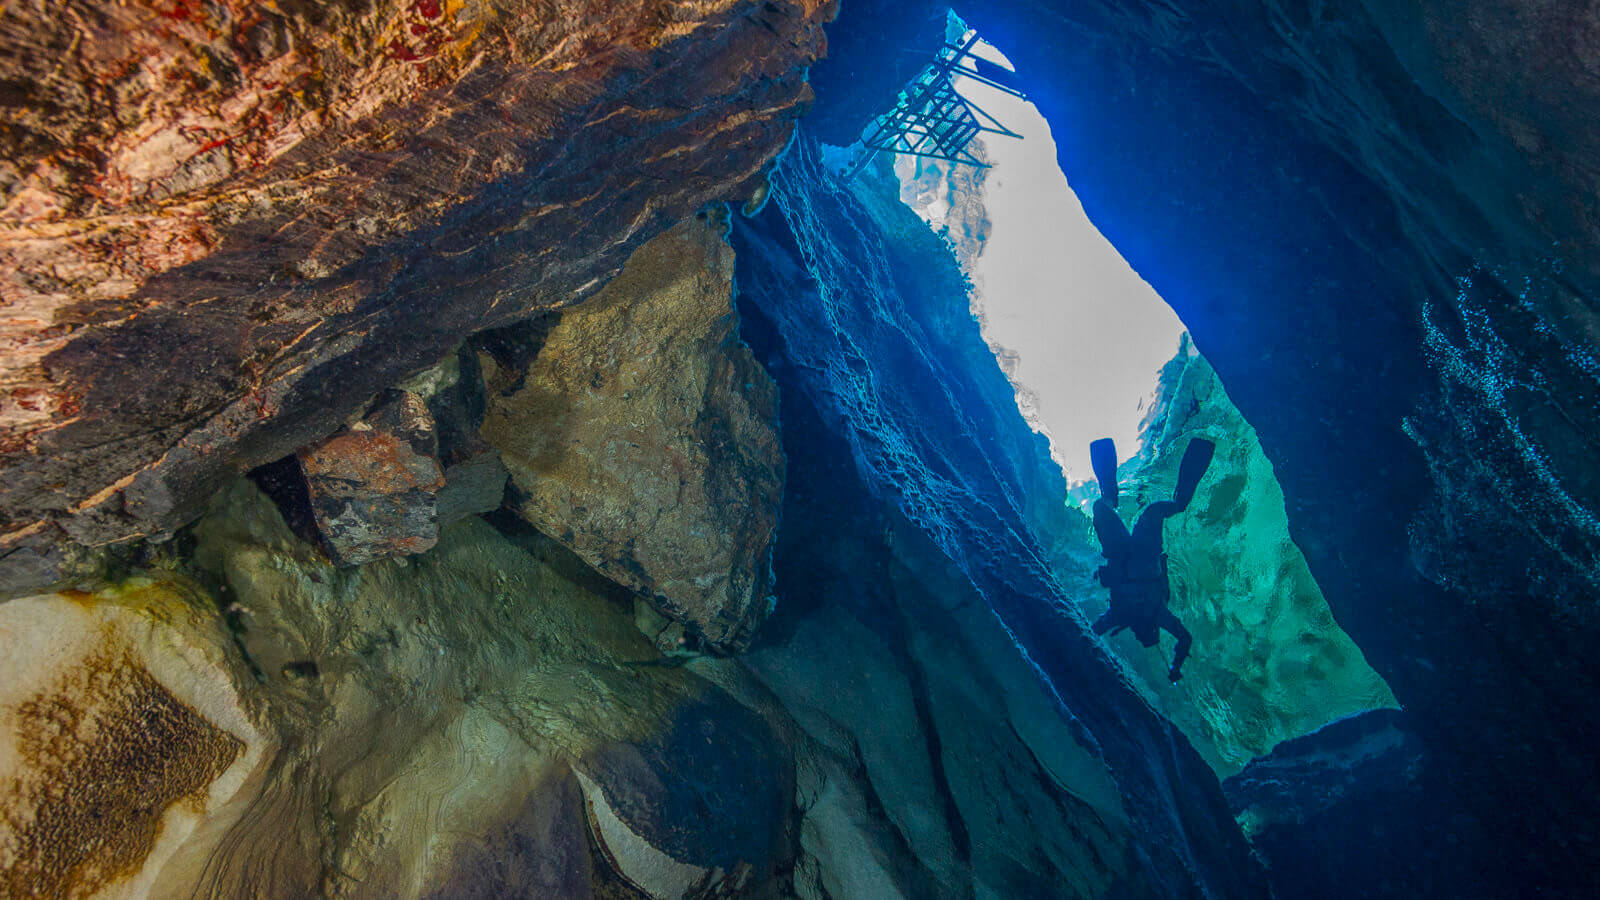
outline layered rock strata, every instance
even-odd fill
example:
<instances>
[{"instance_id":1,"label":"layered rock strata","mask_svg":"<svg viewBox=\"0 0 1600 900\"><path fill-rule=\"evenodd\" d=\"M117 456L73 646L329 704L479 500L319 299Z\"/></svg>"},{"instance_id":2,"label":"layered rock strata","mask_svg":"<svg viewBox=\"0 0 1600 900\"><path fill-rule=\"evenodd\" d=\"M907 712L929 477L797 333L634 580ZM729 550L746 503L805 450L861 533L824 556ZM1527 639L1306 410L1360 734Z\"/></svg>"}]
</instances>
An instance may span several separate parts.
<instances>
[{"instance_id":1,"label":"layered rock strata","mask_svg":"<svg viewBox=\"0 0 1600 900\"><path fill-rule=\"evenodd\" d=\"M771 580L768 557L782 497L784 462L777 434L775 386L740 340L732 304L734 260L719 223L704 215L684 222L635 251L624 270L591 301L529 329L514 330L487 340L480 358L487 388L487 413L481 432L507 463L515 489L510 508L612 579L647 596L716 647L743 647L767 612Z\"/></svg>"},{"instance_id":2,"label":"layered rock strata","mask_svg":"<svg viewBox=\"0 0 1600 900\"><path fill-rule=\"evenodd\" d=\"M351 5L86 3L66 11L29 7L6 15L1 78L21 88L9 110L0 212L5 307L0 439L0 553L31 546L15 561L47 568L62 537L91 545L169 531L192 519L227 478L329 435L374 395L441 357L466 334L593 295L642 241L712 201L751 192L809 101L803 70L821 52L828 3L593 4L385 2Z\"/></svg>"}]
</instances>

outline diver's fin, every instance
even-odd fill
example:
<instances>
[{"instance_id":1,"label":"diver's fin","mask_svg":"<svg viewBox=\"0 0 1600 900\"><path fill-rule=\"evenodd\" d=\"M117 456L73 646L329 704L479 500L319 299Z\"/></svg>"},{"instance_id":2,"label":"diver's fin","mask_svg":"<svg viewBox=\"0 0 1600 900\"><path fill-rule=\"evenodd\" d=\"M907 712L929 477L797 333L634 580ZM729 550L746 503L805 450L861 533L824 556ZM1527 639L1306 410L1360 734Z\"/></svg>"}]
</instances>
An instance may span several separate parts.
<instances>
[{"instance_id":1,"label":"diver's fin","mask_svg":"<svg viewBox=\"0 0 1600 900\"><path fill-rule=\"evenodd\" d=\"M1193 497L1200 481L1207 470L1214 456L1215 444L1211 441L1200 438L1190 440L1180 465L1177 483L1173 498L1180 511L1187 508Z\"/></svg>"},{"instance_id":2,"label":"diver's fin","mask_svg":"<svg viewBox=\"0 0 1600 900\"><path fill-rule=\"evenodd\" d=\"M1103 496L1113 508L1118 504L1118 492L1116 474L1117 464L1115 444L1111 438L1104 438L1092 442L1090 446L1091 465Z\"/></svg>"}]
</instances>

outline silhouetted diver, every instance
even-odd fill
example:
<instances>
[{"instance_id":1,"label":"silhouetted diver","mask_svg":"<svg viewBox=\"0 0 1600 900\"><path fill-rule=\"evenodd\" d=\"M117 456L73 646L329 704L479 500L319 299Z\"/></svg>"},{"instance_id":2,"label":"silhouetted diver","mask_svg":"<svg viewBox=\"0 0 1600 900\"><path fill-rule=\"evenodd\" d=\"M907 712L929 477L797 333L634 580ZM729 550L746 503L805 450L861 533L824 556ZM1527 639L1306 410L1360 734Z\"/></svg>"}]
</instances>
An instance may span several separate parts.
<instances>
[{"instance_id":1,"label":"silhouetted diver","mask_svg":"<svg viewBox=\"0 0 1600 900\"><path fill-rule=\"evenodd\" d=\"M1189 653L1193 638L1178 618L1167 608L1170 592L1162 529L1166 519L1186 510L1213 457L1216 446L1210 441L1197 438L1190 441L1182 460L1173 500L1151 503L1140 516L1130 535L1117 513L1116 453L1113 441L1107 437L1090 444L1091 462L1103 495L1093 508L1093 524L1107 562L1097 572L1097 577L1110 591L1110 607L1092 626L1097 635L1129 628L1144 647L1156 646L1161 628L1175 636L1177 643L1168 676L1173 683L1181 678L1180 668Z\"/></svg>"}]
</instances>

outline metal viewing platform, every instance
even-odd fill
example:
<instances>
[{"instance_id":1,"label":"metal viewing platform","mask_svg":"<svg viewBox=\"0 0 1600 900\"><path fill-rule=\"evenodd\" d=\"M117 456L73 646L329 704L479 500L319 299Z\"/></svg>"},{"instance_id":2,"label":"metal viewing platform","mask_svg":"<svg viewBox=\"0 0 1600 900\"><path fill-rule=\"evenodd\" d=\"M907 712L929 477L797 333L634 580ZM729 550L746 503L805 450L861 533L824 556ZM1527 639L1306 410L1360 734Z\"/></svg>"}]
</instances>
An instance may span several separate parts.
<instances>
[{"instance_id":1,"label":"metal viewing platform","mask_svg":"<svg viewBox=\"0 0 1600 900\"><path fill-rule=\"evenodd\" d=\"M958 91L953 80L958 76L971 79L1016 97L1026 98L1016 85L1015 73L971 53L979 39L974 32L959 45L946 43L933 61L916 75L899 94L895 108L874 120L859 145L860 149L845 173L847 181L860 173L880 151L932 158L984 168L989 167L968 149L972 140L984 132L1019 139L1023 136L1009 129Z\"/></svg>"}]
</instances>

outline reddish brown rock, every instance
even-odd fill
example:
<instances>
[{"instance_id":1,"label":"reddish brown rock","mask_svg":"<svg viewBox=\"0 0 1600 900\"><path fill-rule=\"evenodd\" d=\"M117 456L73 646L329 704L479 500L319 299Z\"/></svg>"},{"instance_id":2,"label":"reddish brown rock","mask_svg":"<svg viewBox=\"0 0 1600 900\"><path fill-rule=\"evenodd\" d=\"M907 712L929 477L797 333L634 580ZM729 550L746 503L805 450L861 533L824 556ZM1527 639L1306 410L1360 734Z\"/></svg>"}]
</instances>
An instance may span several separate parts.
<instances>
[{"instance_id":1,"label":"reddish brown rock","mask_svg":"<svg viewBox=\"0 0 1600 900\"><path fill-rule=\"evenodd\" d=\"M52 521L88 545L168 530L192 518L224 478L323 438L372 396L439 358L466 334L590 296L643 240L713 200L743 197L782 148L810 96L803 72L821 51L829 1L415 3L405 0L331 4L159 1L17 7L0 24L0 78L8 87L0 178L0 544Z\"/></svg>"},{"instance_id":2,"label":"reddish brown rock","mask_svg":"<svg viewBox=\"0 0 1600 900\"><path fill-rule=\"evenodd\" d=\"M438 496L447 484L436 456L437 442L426 404L413 394L397 390L362 421L297 455L308 489L315 521L330 555L341 565L357 565L387 556L416 554L434 546L438 537Z\"/></svg>"}]
</instances>

